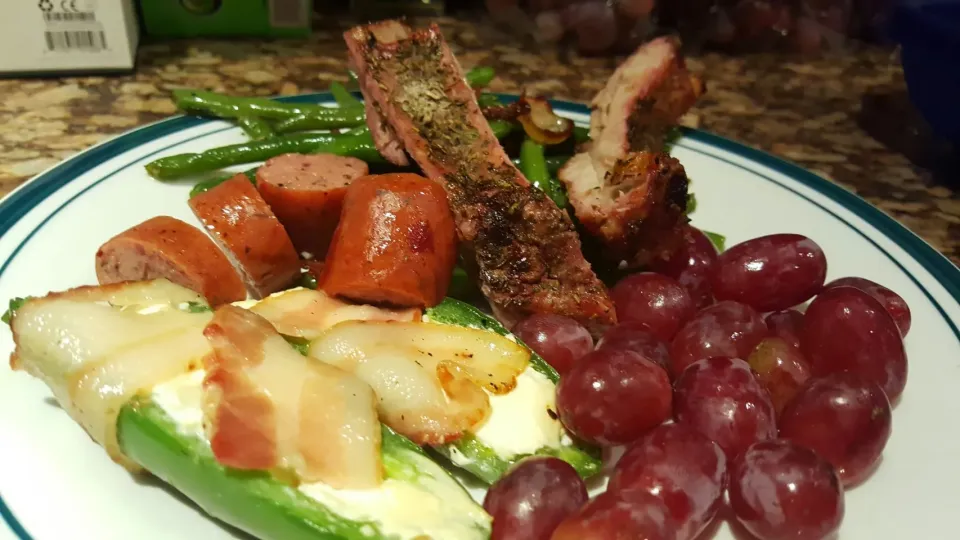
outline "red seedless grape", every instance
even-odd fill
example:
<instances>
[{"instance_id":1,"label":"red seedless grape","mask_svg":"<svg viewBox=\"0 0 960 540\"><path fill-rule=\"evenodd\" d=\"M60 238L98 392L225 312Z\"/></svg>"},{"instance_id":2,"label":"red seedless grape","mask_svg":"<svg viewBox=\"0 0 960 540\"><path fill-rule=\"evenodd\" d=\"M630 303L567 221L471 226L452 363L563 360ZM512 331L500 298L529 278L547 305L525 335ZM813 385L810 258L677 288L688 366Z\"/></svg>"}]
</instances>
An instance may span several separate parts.
<instances>
[{"instance_id":1,"label":"red seedless grape","mask_svg":"<svg viewBox=\"0 0 960 540\"><path fill-rule=\"evenodd\" d=\"M677 423L684 424L701 433L718 444L724 451L729 461L733 460L749 446L755 442L775 438L777 434L774 409L767 392L760 384L745 361L726 357L714 357L696 362L688 367L676 381L674 399L674 418Z\"/></svg>"},{"instance_id":2,"label":"red seedless grape","mask_svg":"<svg viewBox=\"0 0 960 540\"><path fill-rule=\"evenodd\" d=\"M630 446L618 462L608 485L608 491L627 489L644 491L663 500L677 529L677 540L693 540L713 518L721 504L726 483L726 458L718 445L690 427L680 424L664 424L650 431Z\"/></svg>"},{"instance_id":3,"label":"red seedless grape","mask_svg":"<svg viewBox=\"0 0 960 540\"><path fill-rule=\"evenodd\" d=\"M672 396L669 378L661 367L635 353L627 351L611 351L601 349L589 354L576 363L561 379L557 387L557 407L561 421L565 427L582 440L599 445L616 445L631 442L648 430L660 424L670 416Z\"/></svg>"},{"instance_id":4,"label":"red seedless grape","mask_svg":"<svg viewBox=\"0 0 960 540\"><path fill-rule=\"evenodd\" d=\"M910 308L904 299L897 293L879 284L864 278L854 277L844 277L829 282L824 289L842 286L850 286L860 289L875 298L881 303L894 319L903 337L909 332L912 320Z\"/></svg>"},{"instance_id":5,"label":"red seedless grape","mask_svg":"<svg viewBox=\"0 0 960 540\"><path fill-rule=\"evenodd\" d=\"M775 234L752 239L734 246L719 255L712 280L713 295L718 300L733 300L749 305L762 312L786 309L810 299L823 285L827 268L827 262L824 253L816 243L805 236L794 234Z\"/></svg>"},{"instance_id":6,"label":"red seedless grape","mask_svg":"<svg viewBox=\"0 0 960 540\"><path fill-rule=\"evenodd\" d=\"M631 275L621 280L611 289L610 293L616 307L617 318L620 323L629 322L645 327L650 333L662 340L670 341L684 323L694 315L695 307L688 293L678 282L666 276L650 272L645 272Z\"/></svg>"},{"instance_id":7,"label":"red seedless grape","mask_svg":"<svg viewBox=\"0 0 960 540\"><path fill-rule=\"evenodd\" d=\"M769 337L764 339L750 355L747 360L761 384L769 393L775 409L779 415L783 408L796 394L810 376L810 369L800 350L778 337Z\"/></svg>"},{"instance_id":8,"label":"red seedless grape","mask_svg":"<svg viewBox=\"0 0 960 540\"><path fill-rule=\"evenodd\" d=\"M606 492L589 501L577 514L565 520L555 531L550 540L678 540L669 512L660 498L638 490L622 490L617 492Z\"/></svg>"},{"instance_id":9,"label":"red seedless grape","mask_svg":"<svg viewBox=\"0 0 960 540\"><path fill-rule=\"evenodd\" d=\"M689 365L699 360L715 356L727 356L745 359L768 333L767 327L759 313L749 306L731 301L720 302L701 311L682 328L672 340L670 349L671 371L675 379Z\"/></svg>"},{"instance_id":10,"label":"red seedless grape","mask_svg":"<svg viewBox=\"0 0 960 540\"><path fill-rule=\"evenodd\" d=\"M571 318L554 314L534 314L520 322L514 327L513 332L517 337L538 354L561 374L569 370L573 363L581 357L592 351L593 347L593 340L588 330Z\"/></svg>"},{"instance_id":11,"label":"red seedless grape","mask_svg":"<svg viewBox=\"0 0 960 540\"><path fill-rule=\"evenodd\" d=\"M597 350L603 349L608 350L623 350L635 352L664 368L669 374L670 366L669 350L667 344L652 335L640 325L632 323L621 323L606 331L597 344Z\"/></svg>"},{"instance_id":12,"label":"red seedless grape","mask_svg":"<svg viewBox=\"0 0 960 540\"><path fill-rule=\"evenodd\" d=\"M844 514L844 496L837 473L829 463L810 450L785 440L772 440L754 443L731 468L729 492L730 506L738 521L759 540L822 540L838 530Z\"/></svg>"},{"instance_id":13,"label":"red seedless grape","mask_svg":"<svg viewBox=\"0 0 960 540\"><path fill-rule=\"evenodd\" d=\"M812 449L835 466L845 486L853 486L866 478L881 455L891 433L892 414L889 402L880 387L849 372L843 372L812 380L807 383L782 412L780 423L780 436Z\"/></svg>"},{"instance_id":14,"label":"red seedless grape","mask_svg":"<svg viewBox=\"0 0 960 540\"><path fill-rule=\"evenodd\" d=\"M685 287L697 308L704 308L712 302L712 297L710 281L717 256L717 249L707 236L701 230L689 225L685 225L683 235L683 242L680 248L667 259L658 259L651 263L650 270L669 276Z\"/></svg>"},{"instance_id":15,"label":"red seedless grape","mask_svg":"<svg viewBox=\"0 0 960 540\"><path fill-rule=\"evenodd\" d=\"M765 317L765 321L769 329L770 335L781 338L789 344L799 349L800 347L800 335L802 327L804 314L794 309L784 310L770 313Z\"/></svg>"},{"instance_id":16,"label":"red seedless grape","mask_svg":"<svg viewBox=\"0 0 960 540\"><path fill-rule=\"evenodd\" d=\"M554 530L563 520L577 512L588 498L584 483L573 467L564 461L553 457L536 456L524 459L493 485L488 491L484 500L484 508L493 518L492 540L510 540L514 539L549 540Z\"/></svg>"},{"instance_id":17,"label":"red seedless grape","mask_svg":"<svg viewBox=\"0 0 960 540\"><path fill-rule=\"evenodd\" d=\"M801 339L802 352L809 363L814 376L819 377L842 371L850 371L880 385L892 402L897 399L905 387L907 376L907 358L900 333L894 320L879 302L867 293L848 285L825 290L812 302L806 311Z\"/></svg>"}]
</instances>

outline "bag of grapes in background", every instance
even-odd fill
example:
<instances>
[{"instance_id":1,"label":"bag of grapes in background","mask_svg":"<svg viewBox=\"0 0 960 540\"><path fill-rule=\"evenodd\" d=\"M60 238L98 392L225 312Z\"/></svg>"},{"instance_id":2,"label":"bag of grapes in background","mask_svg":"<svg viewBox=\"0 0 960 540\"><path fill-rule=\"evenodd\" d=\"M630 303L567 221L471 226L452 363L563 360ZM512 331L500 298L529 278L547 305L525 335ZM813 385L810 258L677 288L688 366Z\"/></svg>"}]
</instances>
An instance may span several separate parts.
<instances>
[{"instance_id":1,"label":"bag of grapes in background","mask_svg":"<svg viewBox=\"0 0 960 540\"><path fill-rule=\"evenodd\" d=\"M531 35L539 43L556 43L567 38L573 41L580 52L587 54L598 54L622 52L633 49L656 32L655 18L653 12L657 0L615 0L611 1L593 0L486 0L486 6L494 20L520 33Z\"/></svg>"},{"instance_id":2,"label":"bag of grapes in background","mask_svg":"<svg viewBox=\"0 0 960 540\"><path fill-rule=\"evenodd\" d=\"M487 9L495 20L522 33L531 35L540 43L572 42L583 54L614 54L631 50L654 34L676 32L692 47L721 49L733 52L791 51L811 53L842 48L849 38L877 39L891 0L486 0Z\"/></svg>"}]
</instances>

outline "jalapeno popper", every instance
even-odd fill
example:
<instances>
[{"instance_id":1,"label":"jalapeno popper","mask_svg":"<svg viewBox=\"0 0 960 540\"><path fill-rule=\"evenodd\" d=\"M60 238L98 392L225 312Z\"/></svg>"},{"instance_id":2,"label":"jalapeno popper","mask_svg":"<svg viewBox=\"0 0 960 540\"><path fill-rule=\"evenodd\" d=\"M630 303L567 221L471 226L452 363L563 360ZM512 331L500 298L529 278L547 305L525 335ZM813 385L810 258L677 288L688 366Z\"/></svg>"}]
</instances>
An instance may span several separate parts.
<instances>
[{"instance_id":1,"label":"jalapeno popper","mask_svg":"<svg viewBox=\"0 0 960 540\"><path fill-rule=\"evenodd\" d=\"M421 313L417 308L383 311L379 308L346 304L314 290L300 288L273 294L249 308L273 323L281 333L307 340L309 356L352 372L372 386L378 395L381 420L394 430L446 457L451 465L469 472L485 484L495 483L516 461L533 454L557 456L570 464L585 478L600 471L600 460L592 450L576 445L566 434L555 412L555 385L559 376L549 365L510 335L498 322L467 303L448 298ZM328 307L332 302L344 306L334 310Z\"/></svg>"},{"instance_id":2,"label":"jalapeno popper","mask_svg":"<svg viewBox=\"0 0 960 540\"><path fill-rule=\"evenodd\" d=\"M149 471L183 492L211 515L261 538L487 538L491 519L450 475L417 445L429 447L486 483L493 483L515 462L529 454L555 455L571 463L584 477L599 471L599 461L566 438L554 412L555 372L495 322L468 305L449 299L425 311L350 304L314 290L299 288L277 293L261 301L245 301L211 310L201 296L165 279L74 289L27 301L14 312L10 323L17 345L10 364L46 382L61 405L116 462L134 472ZM309 342L298 352L290 340Z\"/></svg>"},{"instance_id":3,"label":"jalapeno popper","mask_svg":"<svg viewBox=\"0 0 960 540\"><path fill-rule=\"evenodd\" d=\"M489 537L490 518L454 479L410 441L379 423L374 390L354 374L298 354L266 319L252 311L229 305L214 312L187 308L203 304L199 295L164 280L75 289L28 301L14 313L11 324L17 345L11 364L46 382L63 408L119 463L132 471L149 471L190 497L211 515L260 538L295 539L423 538L480 539ZM347 317L366 313L388 319L395 315L368 309L348 311Z\"/></svg>"}]
</instances>

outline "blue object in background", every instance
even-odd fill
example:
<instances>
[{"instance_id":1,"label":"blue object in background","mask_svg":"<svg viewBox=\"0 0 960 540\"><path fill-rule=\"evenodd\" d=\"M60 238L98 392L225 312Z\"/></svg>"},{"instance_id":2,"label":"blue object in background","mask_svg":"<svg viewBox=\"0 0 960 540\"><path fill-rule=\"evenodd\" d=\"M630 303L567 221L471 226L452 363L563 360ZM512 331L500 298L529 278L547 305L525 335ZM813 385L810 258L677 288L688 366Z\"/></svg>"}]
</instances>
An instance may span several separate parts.
<instances>
[{"instance_id":1,"label":"blue object in background","mask_svg":"<svg viewBox=\"0 0 960 540\"><path fill-rule=\"evenodd\" d=\"M901 45L901 58L906 82L911 100L930 125L936 134L960 145L960 0L897 0L890 15L890 37Z\"/></svg>"}]
</instances>

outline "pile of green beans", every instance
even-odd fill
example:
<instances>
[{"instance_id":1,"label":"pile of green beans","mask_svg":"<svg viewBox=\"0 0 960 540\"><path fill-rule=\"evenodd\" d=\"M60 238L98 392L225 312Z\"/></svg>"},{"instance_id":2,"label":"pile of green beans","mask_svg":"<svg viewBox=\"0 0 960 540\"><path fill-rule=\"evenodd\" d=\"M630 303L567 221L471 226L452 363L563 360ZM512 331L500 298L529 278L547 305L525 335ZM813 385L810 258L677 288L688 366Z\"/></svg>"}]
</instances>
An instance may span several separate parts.
<instances>
[{"instance_id":1,"label":"pile of green beans","mask_svg":"<svg viewBox=\"0 0 960 540\"><path fill-rule=\"evenodd\" d=\"M153 178L166 181L201 175L208 177L193 187L191 196L204 192L235 174L221 171L225 168L250 163L261 162L286 153L328 153L359 158L371 164L388 165L378 151L366 123L364 103L341 83L335 82L328 89L338 105L334 108L313 103L289 103L268 98L228 96L208 91L183 89L173 91L173 98L177 107L186 113L231 120L251 138L247 142L214 148L199 153L187 153L163 157L149 163L144 167ZM513 160L536 187L542 190L562 208L567 204L565 190L556 177L557 172L570 156L546 156L544 147L526 136L521 145L520 156ZM500 105L498 96L481 91L495 78L495 71L488 67L476 67L465 74L466 83L477 91L481 108ZM495 136L502 140L518 130L516 121L490 120L490 126ZM578 143L590 137L585 129L577 128L573 134ZM251 178L255 178L255 169L246 172ZM351 81L357 81L351 72Z\"/></svg>"},{"instance_id":2,"label":"pile of green beans","mask_svg":"<svg viewBox=\"0 0 960 540\"><path fill-rule=\"evenodd\" d=\"M525 177L536 187L540 189L558 205L561 209L567 206L567 198L561 184L551 174L548 167L544 151L544 146L527 137L526 137L521 145L519 166Z\"/></svg>"}]
</instances>

